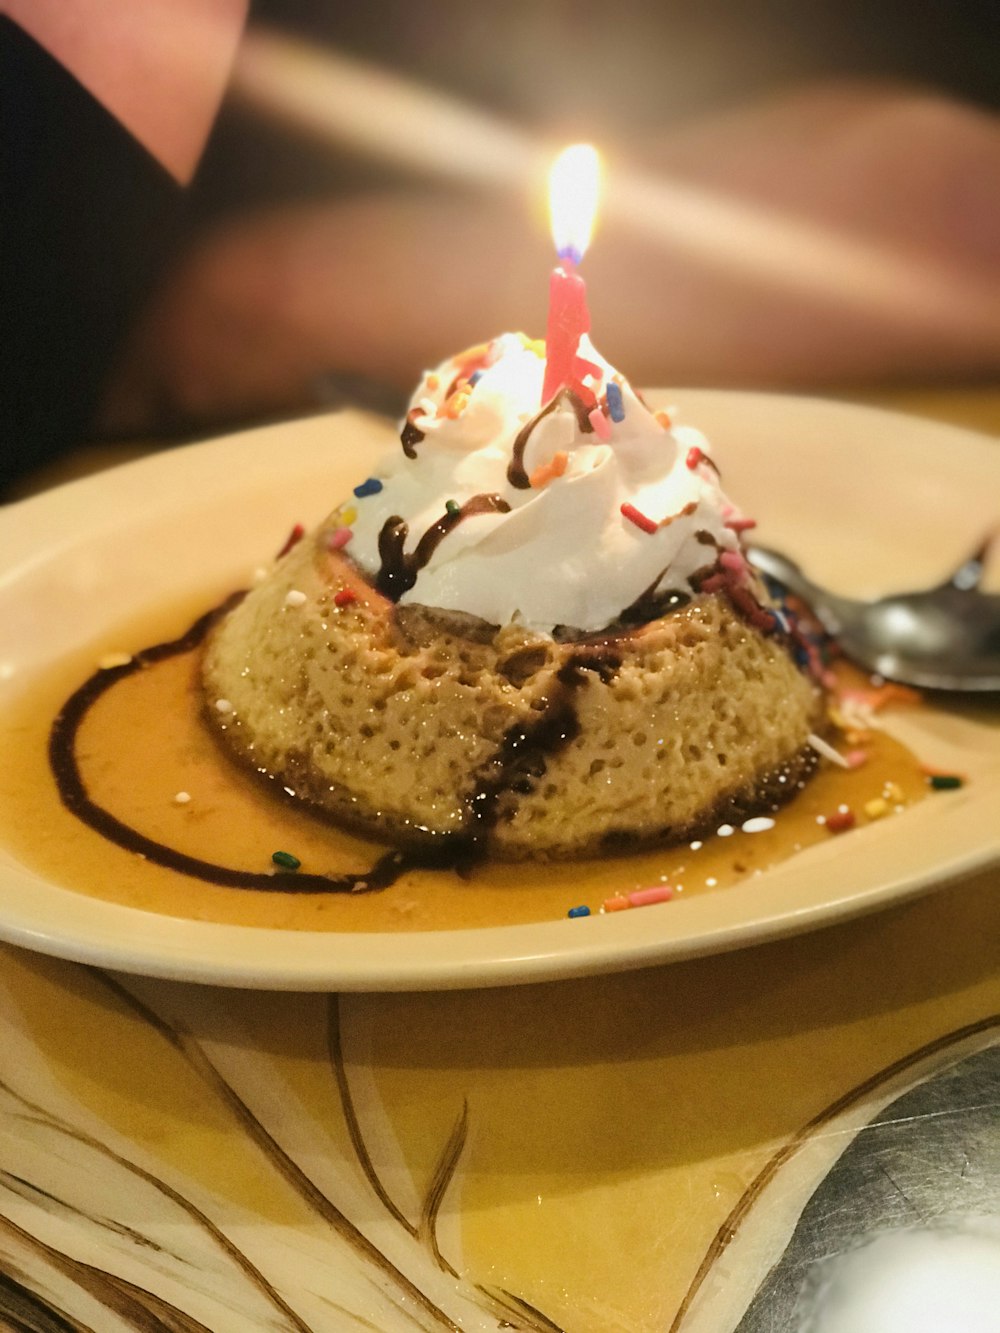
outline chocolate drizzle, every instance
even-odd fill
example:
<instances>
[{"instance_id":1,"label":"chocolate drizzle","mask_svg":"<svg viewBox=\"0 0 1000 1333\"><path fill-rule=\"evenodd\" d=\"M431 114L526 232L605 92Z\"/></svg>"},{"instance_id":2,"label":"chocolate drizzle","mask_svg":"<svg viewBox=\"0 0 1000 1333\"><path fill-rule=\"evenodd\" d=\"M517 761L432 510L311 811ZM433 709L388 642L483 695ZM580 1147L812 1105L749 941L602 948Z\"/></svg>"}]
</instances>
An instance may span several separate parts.
<instances>
[{"instance_id":1,"label":"chocolate drizzle","mask_svg":"<svg viewBox=\"0 0 1000 1333\"><path fill-rule=\"evenodd\" d=\"M79 730L91 708L113 687L127 677L167 659L195 650L213 625L244 596L240 592L197 620L181 637L143 650L122 666L97 671L72 694L52 724L49 741L49 760L62 802L71 813L110 842L159 866L224 887L297 893L360 893L387 888L411 869L440 864L441 853L388 851L368 871L335 876L298 872L267 873L236 869L185 854L142 834L92 799L79 766L76 749Z\"/></svg>"},{"instance_id":2,"label":"chocolate drizzle","mask_svg":"<svg viewBox=\"0 0 1000 1333\"><path fill-rule=\"evenodd\" d=\"M563 388L521 429L515 439L512 451L512 456L506 473L509 484L518 489L530 489L530 478L524 466L524 455L531 435L538 424L564 401L569 403L576 415L578 427L581 433L593 433L593 427L589 419L588 409L580 397L571 389Z\"/></svg>"},{"instance_id":3,"label":"chocolate drizzle","mask_svg":"<svg viewBox=\"0 0 1000 1333\"><path fill-rule=\"evenodd\" d=\"M555 673L555 689L542 710L535 718L515 724L504 736L499 749L481 775L469 800L467 826L461 837L471 858L486 853L490 832L503 817L505 795L529 795L546 772L548 758L572 742L580 733L580 726L572 695L585 681L587 672L596 673L605 684L613 679L621 663L621 657L605 644L579 648Z\"/></svg>"},{"instance_id":4,"label":"chocolate drizzle","mask_svg":"<svg viewBox=\"0 0 1000 1333\"><path fill-rule=\"evenodd\" d=\"M419 413L420 408L410 410L404 423L400 438L404 454L411 459L417 458L416 445L423 441L426 433L415 425L414 416Z\"/></svg>"},{"instance_id":5,"label":"chocolate drizzle","mask_svg":"<svg viewBox=\"0 0 1000 1333\"><path fill-rule=\"evenodd\" d=\"M592 672L608 684L618 671L622 658L607 641L580 645L555 673L550 695L537 715L510 728L480 777L468 802L464 829L428 845L386 851L369 870L341 875L238 869L186 854L141 833L91 797L78 760L77 745L81 726L99 700L124 679L164 661L197 650L214 624L234 607L245 594L238 593L198 619L182 636L139 651L125 664L93 673L68 699L53 722L49 739L49 761L62 803L78 819L113 844L166 869L222 887L274 892L355 894L388 888L408 871L419 869L449 869L463 871L487 853L490 831L503 816L505 795L530 793L545 773L548 759L579 736L580 726L572 696Z\"/></svg>"},{"instance_id":6,"label":"chocolate drizzle","mask_svg":"<svg viewBox=\"0 0 1000 1333\"><path fill-rule=\"evenodd\" d=\"M690 602L691 598L689 594L678 590L659 590L659 584L668 571L666 566L631 604L622 609L619 618L620 623L630 626L644 624L671 612L678 611Z\"/></svg>"},{"instance_id":7,"label":"chocolate drizzle","mask_svg":"<svg viewBox=\"0 0 1000 1333\"><path fill-rule=\"evenodd\" d=\"M483 493L473 497L463 505L447 511L426 530L412 553L406 553L404 548L410 525L397 514L388 518L379 533L378 544L380 567L376 580L376 587L383 596L395 602L414 585L420 570L425 567L444 538L465 518L484 513L506 513L510 511L509 503L496 494Z\"/></svg>"}]
</instances>

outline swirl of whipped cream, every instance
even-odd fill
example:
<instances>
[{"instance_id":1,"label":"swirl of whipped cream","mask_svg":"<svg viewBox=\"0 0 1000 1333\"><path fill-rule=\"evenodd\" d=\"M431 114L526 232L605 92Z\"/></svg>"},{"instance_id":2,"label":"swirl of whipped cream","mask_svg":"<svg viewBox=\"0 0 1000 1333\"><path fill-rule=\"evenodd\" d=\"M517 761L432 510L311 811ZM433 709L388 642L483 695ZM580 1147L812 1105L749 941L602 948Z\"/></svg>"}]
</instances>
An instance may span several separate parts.
<instances>
[{"instance_id":1,"label":"swirl of whipped cream","mask_svg":"<svg viewBox=\"0 0 1000 1333\"><path fill-rule=\"evenodd\" d=\"M425 375L412 398L403 433L404 451L394 451L374 473L382 489L357 501L347 553L374 582L384 566L384 531L395 528L402 554L420 567L398 601L471 614L498 626L516 622L545 634L562 625L589 633L610 626L640 600L667 593L694 594L693 577L713 568L722 552L740 550L739 535L731 525L736 512L721 490L704 435L651 413L625 379L582 338L579 353L597 369L588 380L603 420L595 431L588 408L565 392L543 410L544 346L518 334L508 334L446 361ZM455 519L455 511L482 496L496 497L496 507ZM416 548L436 524L441 535Z\"/></svg>"}]
</instances>

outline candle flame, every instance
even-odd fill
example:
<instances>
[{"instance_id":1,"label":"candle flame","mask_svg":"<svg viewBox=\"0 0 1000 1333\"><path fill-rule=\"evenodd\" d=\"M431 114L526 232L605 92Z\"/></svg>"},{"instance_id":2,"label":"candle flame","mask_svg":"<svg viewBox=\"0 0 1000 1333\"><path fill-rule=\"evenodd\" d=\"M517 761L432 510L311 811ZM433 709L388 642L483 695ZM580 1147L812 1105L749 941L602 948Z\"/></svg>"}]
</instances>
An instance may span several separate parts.
<instances>
[{"instance_id":1,"label":"candle flame","mask_svg":"<svg viewBox=\"0 0 1000 1333\"><path fill-rule=\"evenodd\" d=\"M600 177L600 163L596 150L589 144L577 144L566 148L556 159L550 171L549 192L552 233L559 256L575 264L579 263L590 242L596 212Z\"/></svg>"}]
</instances>

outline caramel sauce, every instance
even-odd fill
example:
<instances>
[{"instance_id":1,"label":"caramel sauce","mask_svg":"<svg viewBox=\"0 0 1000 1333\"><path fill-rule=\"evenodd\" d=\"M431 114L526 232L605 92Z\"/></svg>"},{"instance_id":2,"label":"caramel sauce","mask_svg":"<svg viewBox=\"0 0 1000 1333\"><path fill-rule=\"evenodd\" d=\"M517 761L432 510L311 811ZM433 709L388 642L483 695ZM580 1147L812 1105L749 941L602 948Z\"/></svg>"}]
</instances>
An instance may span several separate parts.
<instances>
[{"instance_id":1,"label":"caramel sauce","mask_svg":"<svg viewBox=\"0 0 1000 1333\"><path fill-rule=\"evenodd\" d=\"M758 832L735 831L700 842L584 861L541 863L478 862L463 871L415 867L385 846L355 836L299 808L293 798L232 764L202 720L196 640L183 635L193 616L176 615L133 628L82 653L34 683L0 722L0 838L23 862L59 884L96 897L165 915L272 928L343 931L412 931L505 925L563 917L570 908L585 903L596 913L608 897L667 882L679 899L708 891L753 891L735 886L831 834L818 819L847 804L864 823L863 806L895 783L892 808L902 808L923 796L927 785L917 760L882 731L870 733L867 764L853 772L826 765L774 816L774 827ZM104 653L124 645L142 658L139 669L110 668L115 676L82 710L73 747L74 765L87 800L133 834L132 851L105 836L66 804L48 756L53 725ZM293 853L303 864L297 875L272 873L271 856L276 849ZM199 874L198 865L224 869L224 877ZM158 863L153 846L169 850L166 864ZM158 651L183 639L179 652Z\"/></svg>"}]
</instances>

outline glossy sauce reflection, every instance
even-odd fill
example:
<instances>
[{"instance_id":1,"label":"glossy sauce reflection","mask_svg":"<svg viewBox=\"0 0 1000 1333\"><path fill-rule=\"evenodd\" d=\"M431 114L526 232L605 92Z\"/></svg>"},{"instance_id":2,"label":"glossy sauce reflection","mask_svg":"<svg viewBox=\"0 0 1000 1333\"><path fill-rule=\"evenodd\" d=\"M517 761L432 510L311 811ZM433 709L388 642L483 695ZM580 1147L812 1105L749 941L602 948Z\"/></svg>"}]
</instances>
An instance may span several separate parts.
<instances>
[{"instance_id":1,"label":"glossy sauce reflection","mask_svg":"<svg viewBox=\"0 0 1000 1333\"><path fill-rule=\"evenodd\" d=\"M680 898L709 890L723 891L831 834L816 820L846 803L856 810L895 783L900 807L922 796L926 783L915 759L883 733L873 733L868 764L854 773L827 767L775 816L775 826L633 855L563 863L476 864L467 875L412 864L381 845L357 837L300 809L291 793L275 791L229 762L200 718L197 633L165 637L157 647L137 654L141 665L95 676L94 696L76 719L73 766L86 799L131 833L122 847L72 813L81 810L79 793L64 805L47 758L50 726L100 653L70 664L32 689L7 721L0 782L4 842L49 878L85 893L167 915L278 928L349 931L456 929L558 918L580 903L597 912L607 897L669 881ZM303 863L298 876L271 874L271 854L291 850ZM118 641L143 643L140 628Z\"/></svg>"}]
</instances>

